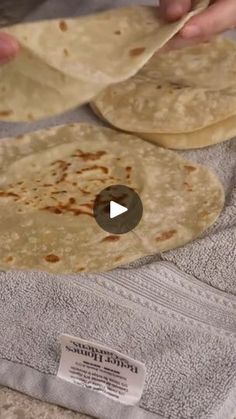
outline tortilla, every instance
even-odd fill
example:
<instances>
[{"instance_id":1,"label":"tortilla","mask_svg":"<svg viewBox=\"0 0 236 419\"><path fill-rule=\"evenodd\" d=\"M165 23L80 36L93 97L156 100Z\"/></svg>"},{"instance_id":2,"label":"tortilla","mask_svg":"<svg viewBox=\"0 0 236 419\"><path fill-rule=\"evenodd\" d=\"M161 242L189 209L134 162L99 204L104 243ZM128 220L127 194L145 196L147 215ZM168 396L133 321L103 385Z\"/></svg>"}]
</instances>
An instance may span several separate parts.
<instances>
[{"instance_id":1,"label":"tortilla","mask_svg":"<svg viewBox=\"0 0 236 419\"><path fill-rule=\"evenodd\" d=\"M225 120L197 131L185 133L168 134L142 133L138 133L139 138L142 138L153 143L166 148L180 150L194 149L203 148L207 146L217 144L221 142L229 140L236 136L236 116L232 116ZM93 111L102 121L107 122L106 120L96 106L95 103L91 103L90 106ZM132 134L136 135L135 133Z\"/></svg>"},{"instance_id":2,"label":"tortilla","mask_svg":"<svg viewBox=\"0 0 236 419\"><path fill-rule=\"evenodd\" d=\"M221 212L224 202L224 194L222 186L215 174L206 167L189 162L173 152L153 145L136 137L94 125L84 124L75 124L56 127L11 139L5 139L0 141L0 229L1 233L0 262L1 269L11 268L73 273L78 272L105 271L138 259L144 256L175 248L193 240L213 224ZM143 203L144 211L142 220L135 230L123 235L112 235L102 230L97 224L93 215L93 204L97 195L103 189L114 184L122 184L132 188L138 193Z\"/></svg>"},{"instance_id":3,"label":"tortilla","mask_svg":"<svg viewBox=\"0 0 236 419\"><path fill-rule=\"evenodd\" d=\"M223 121L197 131L189 133L167 134L163 134L143 133L138 135L144 139L152 142L161 146L172 149L177 149L181 150L202 148L229 140L236 136L236 116L232 116L227 119Z\"/></svg>"},{"instance_id":4,"label":"tortilla","mask_svg":"<svg viewBox=\"0 0 236 419\"><path fill-rule=\"evenodd\" d=\"M4 30L18 39L21 46L21 50L17 58L5 65L0 67L0 119L10 121L29 121L43 118L58 114L87 102L109 85L125 80L135 74L150 58L161 47L180 30L188 19L195 14L200 12L209 2L205 0L199 0L194 3L193 11L184 17L180 21L168 24L160 20L160 13L156 7L144 7L140 6L109 10L100 14L63 20L54 20L20 24Z\"/></svg>"},{"instance_id":5,"label":"tortilla","mask_svg":"<svg viewBox=\"0 0 236 419\"><path fill-rule=\"evenodd\" d=\"M138 135L167 147L178 148L191 148L202 147L226 140L225 133L233 122L236 114L236 47L235 43L222 37L217 37L213 41L184 49L156 55L141 69L137 75L125 82L109 87L95 99L93 106L102 117L112 125L125 131L138 133ZM229 124L226 122L231 118Z\"/></svg>"}]
</instances>

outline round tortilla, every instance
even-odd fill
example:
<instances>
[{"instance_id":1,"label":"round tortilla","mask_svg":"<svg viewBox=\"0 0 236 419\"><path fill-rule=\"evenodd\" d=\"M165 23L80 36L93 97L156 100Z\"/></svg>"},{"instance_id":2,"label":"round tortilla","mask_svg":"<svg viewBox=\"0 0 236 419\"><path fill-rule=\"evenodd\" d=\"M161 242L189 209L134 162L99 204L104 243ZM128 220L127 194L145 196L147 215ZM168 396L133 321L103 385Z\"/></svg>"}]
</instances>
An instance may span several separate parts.
<instances>
[{"instance_id":1,"label":"round tortilla","mask_svg":"<svg viewBox=\"0 0 236 419\"><path fill-rule=\"evenodd\" d=\"M175 35L193 15L199 13L210 2L206 0L196 0L193 5L193 10L178 22L166 23L160 19L160 13L157 7L146 7L138 6L109 10L100 14L61 20L53 20L20 24L3 30L17 38L21 47L20 52L16 59L0 67L0 119L8 121L30 121L47 117L64 112L89 101L110 84L120 82L132 76L149 60L151 56Z\"/></svg>"},{"instance_id":2,"label":"round tortilla","mask_svg":"<svg viewBox=\"0 0 236 419\"><path fill-rule=\"evenodd\" d=\"M221 184L212 171L205 167L187 161L175 153L153 145L138 138L94 125L82 124L76 124L67 126L60 126L15 138L2 140L0 144L0 228L1 232L0 265L2 269L11 268L41 270L52 272L75 272L106 271L144 256L175 248L193 240L214 223L221 211L224 203L224 192ZM112 235L102 230L97 224L93 215L93 204L98 193L109 185L123 184L132 188L137 192L142 200L144 211L142 220L135 230L123 235Z\"/></svg>"},{"instance_id":3,"label":"round tortilla","mask_svg":"<svg viewBox=\"0 0 236 419\"><path fill-rule=\"evenodd\" d=\"M176 51L155 55L136 76L122 83L109 87L96 98L93 105L104 119L114 126L125 131L134 132L145 138L149 139L167 147L178 148L197 148L199 138L199 147L210 145L225 139L221 134L224 130L224 121L236 115L236 47L235 42L219 37L210 42Z\"/></svg>"},{"instance_id":4,"label":"round tortilla","mask_svg":"<svg viewBox=\"0 0 236 419\"><path fill-rule=\"evenodd\" d=\"M166 148L180 150L194 149L203 148L207 146L217 144L227 140L231 139L236 136L236 116L231 116L225 120L197 131L192 132L188 133L164 134L158 133L159 134L151 133L138 133L139 137L158 145ZM99 111L94 103L91 103L90 106L95 114L99 117L102 121L107 122L103 116ZM135 133L132 134L136 135Z\"/></svg>"}]
</instances>

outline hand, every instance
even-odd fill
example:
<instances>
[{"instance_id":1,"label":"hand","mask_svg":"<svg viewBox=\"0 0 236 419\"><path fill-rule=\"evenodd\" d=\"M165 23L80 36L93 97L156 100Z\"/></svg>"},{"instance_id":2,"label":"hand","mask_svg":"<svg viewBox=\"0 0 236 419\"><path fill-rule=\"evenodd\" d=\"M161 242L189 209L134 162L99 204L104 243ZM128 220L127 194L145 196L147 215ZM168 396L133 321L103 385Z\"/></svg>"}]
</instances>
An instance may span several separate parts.
<instances>
[{"instance_id":1,"label":"hand","mask_svg":"<svg viewBox=\"0 0 236 419\"><path fill-rule=\"evenodd\" d=\"M0 32L0 64L3 64L12 59L15 57L19 49L19 46L17 42L7 34Z\"/></svg>"},{"instance_id":2,"label":"hand","mask_svg":"<svg viewBox=\"0 0 236 419\"><path fill-rule=\"evenodd\" d=\"M176 48L195 43L209 40L212 37L217 34L236 27L236 0L213 0L207 10L206 10L191 19L180 32L178 36L173 39L168 45L168 49L172 48ZM174 21L179 19L191 10L191 0L160 0L160 6L163 17L169 21Z\"/></svg>"}]
</instances>

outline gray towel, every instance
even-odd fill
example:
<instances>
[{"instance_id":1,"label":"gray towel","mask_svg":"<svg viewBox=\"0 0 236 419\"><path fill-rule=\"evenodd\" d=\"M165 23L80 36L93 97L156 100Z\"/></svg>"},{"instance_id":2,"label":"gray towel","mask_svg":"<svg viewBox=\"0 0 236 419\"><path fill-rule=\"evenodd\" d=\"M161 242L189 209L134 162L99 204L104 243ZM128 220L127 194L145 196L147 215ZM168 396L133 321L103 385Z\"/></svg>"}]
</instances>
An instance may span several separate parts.
<instances>
[{"instance_id":1,"label":"gray towel","mask_svg":"<svg viewBox=\"0 0 236 419\"><path fill-rule=\"evenodd\" d=\"M206 164L214 169L224 183L226 194L226 204L224 212L216 224L197 241L180 249L145 259L125 268L101 275L71 275L63 276L32 272L0 272L0 383L43 400L64 406L103 419L233 419L236 414L236 298L235 263L236 255L236 190L235 186L236 148L235 139L222 144L201 150L182 153L193 160ZM64 333L105 345L144 363L147 370L146 380L142 398L136 406L127 406L109 399L102 394L65 381L56 376L60 358L59 337ZM49 0L27 18L33 20L42 17L64 16L87 13L92 10L101 10L108 5L108 1L68 0ZM68 122L83 121L99 122L86 107L57 117L31 124L0 124L1 137L18 134L40 128ZM124 0L111 3L116 6L136 2Z\"/></svg>"}]
</instances>

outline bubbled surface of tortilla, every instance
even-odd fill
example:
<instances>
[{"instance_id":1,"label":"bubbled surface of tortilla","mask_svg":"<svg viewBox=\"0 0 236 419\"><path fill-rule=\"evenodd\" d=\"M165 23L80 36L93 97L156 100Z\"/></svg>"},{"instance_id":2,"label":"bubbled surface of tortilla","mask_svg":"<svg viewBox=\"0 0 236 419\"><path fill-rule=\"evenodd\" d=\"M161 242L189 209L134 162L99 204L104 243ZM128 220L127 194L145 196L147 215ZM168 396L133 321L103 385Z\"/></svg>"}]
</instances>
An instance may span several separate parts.
<instances>
[{"instance_id":1,"label":"bubbled surface of tortilla","mask_svg":"<svg viewBox=\"0 0 236 419\"><path fill-rule=\"evenodd\" d=\"M2 140L0 144L0 161L1 165L0 178L0 265L2 269L11 268L45 270L51 272L76 272L105 271L145 256L181 246L197 237L213 223L220 214L224 201L223 189L217 177L207 168L185 160L175 153L155 146L136 137L98 126L85 124L76 124L68 126L60 126L11 139ZM109 185L123 184L132 188L140 195L144 209L143 218L135 230L123 235L111 235L102 230L97 224L93 215L93 204L98 193Z\"/></svg>"}]
</instances>

